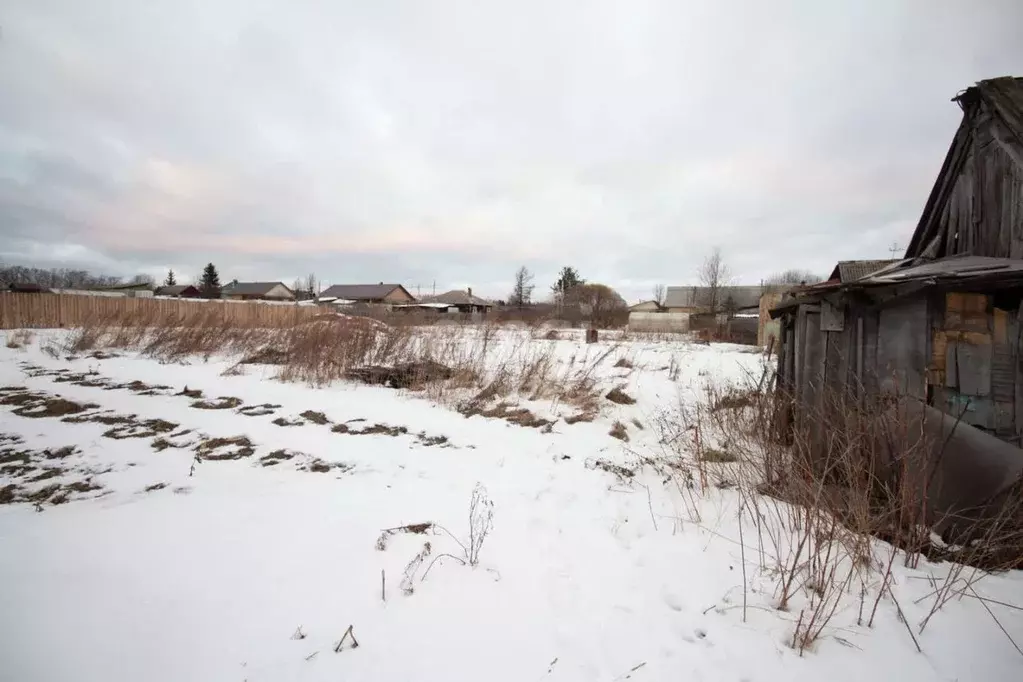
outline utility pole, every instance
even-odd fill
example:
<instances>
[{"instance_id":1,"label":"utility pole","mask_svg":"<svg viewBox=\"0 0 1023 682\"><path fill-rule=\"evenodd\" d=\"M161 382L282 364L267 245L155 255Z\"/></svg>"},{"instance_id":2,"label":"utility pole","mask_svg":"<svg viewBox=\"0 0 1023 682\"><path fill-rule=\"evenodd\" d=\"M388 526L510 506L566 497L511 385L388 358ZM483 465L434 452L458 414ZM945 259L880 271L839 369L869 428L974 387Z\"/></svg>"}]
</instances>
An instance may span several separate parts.
<instances>
[{"instance_id":1,"label":"utility pole","mask_svg":"<svg viewBox=\"0 0 1023 682\"><path fill-rule=\"evenodd\" d=\"M902 248L897 243L893 241L889 249L892 259L896 259L896 255Z\"/></svg>"}]
</instances>

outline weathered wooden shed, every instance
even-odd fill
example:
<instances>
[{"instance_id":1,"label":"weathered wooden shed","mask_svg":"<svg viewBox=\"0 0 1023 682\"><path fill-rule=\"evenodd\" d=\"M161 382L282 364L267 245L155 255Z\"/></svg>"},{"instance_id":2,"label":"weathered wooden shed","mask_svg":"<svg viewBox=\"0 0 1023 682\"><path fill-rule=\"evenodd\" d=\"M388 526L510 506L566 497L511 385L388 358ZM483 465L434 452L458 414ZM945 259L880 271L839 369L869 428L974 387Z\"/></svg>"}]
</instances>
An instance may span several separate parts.
<instances>
[{"instance_id":1,"label":"weathered wooden shed","mask_svg":"<svg viewBox=\"0 0 1023 682\"><path fill-rule=\"evenodd\" d=\"M824 403L862 405L885 393L912 397L1017 446L1023 442L1023 263L1023 78L1000 78L981 82L955 97L964 114L904 259L857 280L829 282L802 288L775 307L770 314L780 320L778 388L792 396L792 409L786 424L821 418ZM828 427L823 423L811 427L819 431Z\"/></svg>"},{"instance_id":2,"label":"weathered wooden shed","mask_svg":"<svg viewBox=\"0 0 1023 682\"><path fill-rule=\"evenodd\" d=\"M1023 431L1023 374L1021 370L1020 335L1023 319L1023 260L959 256L930 262L906 261L852 283L829 283L806 289L777 306L772 313L781 319L778 387L794 397L795 420L802 414L826 414L825 406L846 403L851 407L883 394L913 397L1010 442L1018 443Z\"/></svg>"}]
</instances>

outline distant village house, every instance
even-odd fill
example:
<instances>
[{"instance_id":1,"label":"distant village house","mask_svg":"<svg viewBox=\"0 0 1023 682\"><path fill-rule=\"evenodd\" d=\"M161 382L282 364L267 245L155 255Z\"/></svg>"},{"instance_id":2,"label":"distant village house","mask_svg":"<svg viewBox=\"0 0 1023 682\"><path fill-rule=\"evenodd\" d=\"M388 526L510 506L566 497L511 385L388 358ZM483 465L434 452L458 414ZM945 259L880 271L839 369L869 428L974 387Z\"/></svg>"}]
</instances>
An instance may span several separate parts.
<instances>
[{"instance_id":1,"label":"distant village house","mask_svg":"<svg viewBox=\"0 0 1023 682\"><path fill-rule=\"evenodd\" d=\"M239 282L235 280L221 288L221 297L225 299L242 301L253 300L282 301L295 301L295 296L291 289L281 282Z\"/></svg>"},{"instance_id":2,"label":"distant village house","mask_svg":"<svg viewBox=\"0 0 1023 682\"><path fill-rule=\"evenodd\" d=\"M330 286L320 294L317 300L322 303L339 304L385 305L397 305L413 303L416 299L401 284L387 284L382 282L378 284L342 284Z\"/></svg>"},{"instance_id":3,"label":"distant village house","mask_svg":"<svg viewBox=\"0 0 1023 682\"><path fill-rule=\"evenodd\" d=\"M166 286L162 286L156 289L155 295L163 297L188 298L199 298L201 294L200 290L195 285L170 285Z\"/></svg>"}]
</instances>

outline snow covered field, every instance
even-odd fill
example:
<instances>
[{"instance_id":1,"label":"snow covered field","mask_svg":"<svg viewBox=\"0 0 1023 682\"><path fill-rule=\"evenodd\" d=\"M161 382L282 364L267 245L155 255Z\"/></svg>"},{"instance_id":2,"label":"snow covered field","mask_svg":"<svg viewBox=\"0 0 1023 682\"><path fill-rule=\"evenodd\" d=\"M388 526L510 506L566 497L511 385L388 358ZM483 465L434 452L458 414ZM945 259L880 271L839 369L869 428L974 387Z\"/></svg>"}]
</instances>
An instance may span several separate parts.
<instances>
[{"instance_id":1,"label":"snow covered field","mask_svg":"<svg viewBox=\"0 0 1023 682\"><path fill-rule=\"evenodd\" d=\"M6 348L10 333L0 335L0 495L0 601L0 679L13 681L258 680L502 680L517 681L600 680L1023 680L1023 657L999 626L1023 643L1023 610L973 597L949 601L920 635L918 625L931 609L929 576L941 579L950 566L923 562L913 571L896 562L894 599L882 597L873 628L858 624L859 594L848 595L813 648L801 656L791 646L801 604L777 611L777 579L757 561L748 529L741 552L736 491L711 487L693 492L641 462L667 457L661 430L679 404L701 401L705 382L729 382L760 373L762 358L739 347L662 341L601 342L592 352L611 351L595 370L601 396L619 386L636 404L602 401L596 419L569 424L563 418L578 411L546 400L526 404L536 417L553 422L544 429L479 415L469 417L412 392L340 382L321 389L275 380L272 366L248 365L237 375L234 357L164 364L127 351L100 357L44 352L63 332L41 332L21 348ZM478 566L461 565L470 540L472 494L479 483L492 504L493 527L479 548ZM1023 606L1023 575L988 575L974 587L986 599ZM528 342L553 346L560 361L589 351L575 336L567 340ZM616 421L624 427L628 442L608 435ZM382 531L427 522L437 528Z\"/></svg>"}]
</instances>

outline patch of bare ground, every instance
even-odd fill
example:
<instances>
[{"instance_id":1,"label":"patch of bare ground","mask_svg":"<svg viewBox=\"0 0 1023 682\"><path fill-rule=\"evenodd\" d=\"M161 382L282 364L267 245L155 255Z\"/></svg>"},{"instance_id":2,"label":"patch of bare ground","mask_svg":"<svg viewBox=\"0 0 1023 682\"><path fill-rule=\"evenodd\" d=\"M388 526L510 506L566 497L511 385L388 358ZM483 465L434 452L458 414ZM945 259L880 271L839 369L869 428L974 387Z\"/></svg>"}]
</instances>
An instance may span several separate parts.
<instances>
[{"instance_id":1,"label":"patch of bare ground","mask_svg":"<svg viewBox=\"0 0 1023 682\"><path fill-rule=\"evenodd\" d=\"M620 368L633 369L634 367L633 363L626 357L622 357L612 365L616 368Z\"/></svg>"},{"instance_id":2,"label":"patch of bare ground","mask_svg":"<svg viewBox=\"0 0 1023 682\"><path fill-rule=\"evenodd\" d=\"M404 426L395 426L381 423L377 423L361 428L352 428L351 424L366 421L362 419L354 419L344 423L335 424L332 428L332 432L345 435L385 435L393 437L404 436L410 433L408 428ZM444 435L428 435L425 430L413 435L417 442L427 447L440 446L450 446L448 437Z\"/></svg>"},{"instance_id":3,"label":"patch of bare ground","mask_svg":"<svg viewBox=\"0 0 1023 682\"><path fill-rule=\"evenodd\" d=\"M636 400L625 392L621 387L615 387L604 396L612 402L622 405L631 405L636 403Z\"/></svg>"},{"instance_id":4,"label":"patch of bare ground","mask_svg":"<svg viewBox=\"0 0 1023 682\"><path fill-rule=\"evenodd\" d=\"M317 458L312 458L300 467L300 470L317 473L328 473L332 472L341 473L346 473L355 467L350 464L342 462L330 462Z\"/></svg>"},{"instance_id":5,"label":"patch of bare ground","mask_svg":"<svg viewBox=\"0 0 1023 682\"><path fill-rule=\"evenodd\" d=\"M198 400L191 403L190 407L197 409L212 410L216 410L233 409L240 406L243 402L240 398L229 396L221 396L214 401Z\"/></svg>"},{"instance_id":6,"label":"patch of bare ground","mask_svg":"<svg viewBox=\"0 0 1023 682\"><path fill-rule=\"evenodd\" d=\"M206 438L200 441L195 447L196 456L200 461L205 460L213 461L226 460L235 460L251 456L254 452L253 444L246 435L226 438Z\"/></svg>"},{"instance_id":7,"label":"patch of bare ground","mask_svg":"<svg viewBox=\"0 0 1023 682\"><path fill-rule=\"evenodd\" d=\"M449 446L449 441L448 437L443 435L435 436L429 436L424 433L426 432L421 432L416 435L416 437L419 443L427 447L438 446Z\"/></svg>"},{"instance_id":8,"label":"patch of bare ground","mask_svg":"<svg viewBox=\"0 0 1023 682\"><path fill-rule=\"evenodd\" d=\"M282 406L278 404L274 404L266 403L264 404L243 406L238 409L237 413L247 416L266 416L272 414Z\"/></svg>"},{"instance_id":9,"label":"patch of bare ground","mask_svg":"<svg viewBox=\"0 0 1023 682\"><path fill-rule=\"evenodd\" d=\"M158 395L160 392L170 390L172 387L165 385L150 385L138 380L135 380L127 383L113 384L105 390L118 390L116 389L126 390L143 395Z\"/></svg>"},{"instance_id":10,"label":"patch of bare ground","mask_svg":"<svg viewBox=\"0 0 1023 682\"><path fill-rule=\"evenodd\" d=\"M186 386L183 390L173 395L182 396L187 397L193 399L199 399L203 398L203 391L199 389L190 389Z\"/></svg>"},{"instance_id":11,"label":"patch of bare ground","mask_svg":"<svg viewBox=\"0 0 1023 682\"><path fill-rule=\"evenodd\" d=\"M54 467L45 469L39 474L29 479L29 482L39 482L61 476L64 472L64 470L58 467Z\"/></svg>"},{"instance_id":12,"label":"patch of bare ground","mask_svg":"<svg viewBox=\"0 0 1023 682\"><path fill-rule=\"evenodd\" d=\"M173 431L180 425L160 419L150 419L112 428L102 434L105 437L115 439L144 438L149 438Z\"/></svg>"},{"instance_id":13,"label":"patch of bare ground","mask_svg":"<svg viewBox=\"0 0 1023 682\"><path fill-rule=\"evenodd\" d=\"M37 488L31 489L23 485L9 484L0 489L0 504L30 503L35 505L37 510L41 511L43 504L57 505L79 499L88 499L88 493L102 490L103 486L89 479L85 479L65 484L53 483ZM47 480L53 476L45 478L36 478L37 481Z\"/></svg>"},{"instance_id":14,"label":"patch of bare ground","mask_svg":"<svg viewBox=\"0 0 1023 682\"><path fill-rule=\"evenodd\" d=\"M164 482L160 482L158 483L152 484L144 488L144 492L154 492L166 488L168 484Z\"/></svg>"},{"instance_id":15,"label":"patch of bare ground","mask_svg":"<svg viewBox=\"0 0 1023 682\"><path fill-rule=\"evenodd\" d=\"M285 449L279 449L273 451L259 459L259 463L263 466L274 466L280 462L290 460L300 453Z\"/></svg>"},{"instance_id":16,"label":"patch of bare ground","mask_svg":"<svg viewBox=\"0 0 1023 682\"><path fill-rule=\"evenodd\" d=\"M189 442L177 442L161 436L153 439L150 445L157 453L167 449L181 449L187 447L192 444ZM180 437L186 435L190 432L186 432L181 434L172 434L171 437Z\"/></svg>"},{"instance_id":17,"label":"patch of bare ground","mask_svg":"<svg viewBox=\"0 0 1023 682\"><path fill-rule=\"evenodd\" d=\"M306 425L305 421L301 419L288 419L284 417L278 417L272 421L273 424L282 427L297 427Z\"/></svg>"},{"instance_id":18,"label":"patch of bare ground","mask_svg":"<svg viewBox=\"0 0 1023 682\"><path fill-rule=\"evenodd\" d=\"M350 435L376 435L380 434L395 437L409 433L407 427L401 426L393 426L379 423L371 425L361 429L354 429L347 425L353 422L347 422L334 425L331 430L335 433Z\"/></svg>"},{"instance_id":19,"label":"patch of bare ground","mask_svg":"<svg viewBox=\"0 0 1023 682\"><path fill-rule=\"evenodd\" d=\"M310 410L308 410L303 412L298 415L312 423L320 425L326 425L331 423L324 413Z\"/></svg>"},{"instance_id":20,"label":"patch of bare ground","mask_svg":"<svg viewBox=\"0 0 1023 682\"><path fill-rule=\"evenodd\" d=\"M609 432L609 435L625 442L629 442L629 438L626 427L621 421L615 421Z\"/></svg>"},{"instance_id":21,"label":"patch of bare ground","mask_svg":"<svg viewBox=\"0 0 1023 682\"><path fill-rule=\"evenodd\" d=\"M436 362L428 361L404 363L391 367L379 366L354 367L345 373L345 378L372 385L382 385L394 388L414 388L430 382L448 380L455 374L451 368Z\"/></svg>"},{"instance_id":22,"label":"patch of bare ground","mask_svg":"<svg viewBox=\"0 0 1023 682\"><path fill-rule=\"evenodd\" d=\"M77 414L100 406L90 403L80 403L55 396L45 394L17 393L8 395L0 400L0 404L19 405L11 412L16 415L28 418L49 418Z\"/></svg>"},{"instance_id":23,"label":"patch of bare ground","mask_svg":"<svg viewBox=\"0 0 1023 682\"><path fill-rule=\"evenodd\" d=\"M596 414L595 412L587 411L583 411L574 415L570 415L564 418L565 423L570 425L582 422L588 423L594 421Z\"/></svg>"},{"instance_id":24,"label":"patch of bare ground","mask_svg":"<svg viewBox=\"0 0 1023 682\"><path fill-rule=\"evenodd\" d=\"M18 500L19 487L14 484L8 484L0 488L0 504L11 504Z\"/></svg>"},{"instance_id":25,"label":"patch of bare ground","mask_svg":"<svg viewBox=\"0 0 1023 682\"><path fill-rule=\"evenodd\" d=\"M552 426L553 422L535 415L526 408L509 404L505 402L500 402L494 406L487 408L479 406L464 406L460 411L465 417L480 416L501 419L520 426L532 428L546 428Z\"/></svg>"},{"instance_id":26,"label":"patch of bare ground","mask_svg":"<svg viewBox=\"0 0 1023 682\"><path fill-rule=\"evenodd\" d=\"M65 459L79 452L75 446L63 446L63 447L52 449L47 448L42 451L42 455L47 459Z\"/></svg>"},{"instance_id":27,"label":"patch of bare ground","mask_svg":"<svg viewBox=\"0 0 1023 682\"><path fill-rule=\"evenodd\" d=\"M98 423L109 426L129 424L134 423L136 418L135 415L125 415L110 413L88 413L63 418L62 421L70 423Z\"/></svg>"}]
</instances>

